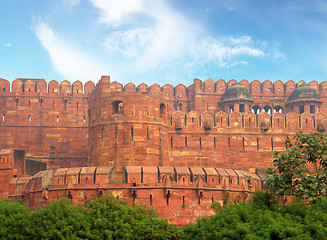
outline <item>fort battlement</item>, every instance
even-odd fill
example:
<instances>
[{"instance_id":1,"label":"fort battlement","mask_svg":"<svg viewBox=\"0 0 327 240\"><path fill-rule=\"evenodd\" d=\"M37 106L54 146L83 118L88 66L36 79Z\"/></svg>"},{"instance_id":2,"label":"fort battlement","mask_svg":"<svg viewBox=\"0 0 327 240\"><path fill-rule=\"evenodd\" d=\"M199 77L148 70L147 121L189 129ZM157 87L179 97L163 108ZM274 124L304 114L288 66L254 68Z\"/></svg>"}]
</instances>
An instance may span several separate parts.
<instances>
[{"instance_id":1,"label":"fort battlement","mask_svg":"<svg viewBox=\"0 0 327 240\"><path fill-rule=\"evenodd\" d=\"M93 199L102 195L111 194L130 203L148 204L160 210L159 216L169 219L173 223L180 225L191 222L195 222L196 218L201 215L211 215L213 212L211 205L217 201L221 201L227 193L229 196L229 201L233 201L233 199L246 200L250 193L261 187L262 180L258 175L241 170L216 168L151 166L125 166L122 175L123 182L115 182L117 172L114 166L103 166L101 167L65 168L62 169L42 171L30 178L25 177L12 179L10 183L11 194L11 198L19 197L23 196L28 202L31 208L46 204L50 201L65 197L72 199L75 203L84 203L86 199Z\"/></svg>"},{"instance_id":2,"label":"fort battlement","mask_svg":"<svg viewBox=\"0 0 327 240\"><path fill-rule=\"evenodd\" d=\"M168 84L162 86L155 84L149 86L143 83L136 86L132 83L124 85L117 82L112 82L109 76L102 76L96 85L90 81L84 84L79 81L70 84L67 80L60 83L53 80L47 84L44 79L17 79L12 82L11 90L9 81L0 78L0 149L13 149L0 153L0 197L14 196L23 198L33 207L64 196L79 202L107 193L111 193L130 202L145 202L160 209L160 215L177 224L184 224L200 216L212 214L211 204L215 201L224 199L227 190L233 197L247 198L247 194L260 185L256 173L272 166L271 151L284 151L284 138L294 136L298 131L325 133L327 124L327 81L320 83L313 81L307 84L303 81L296 83L290 80L284 83L279 80L274 82L267 80L261 83L257 80L250 82L244 79L240 82L208 79L204 81L197 79L188 87L182 84L175 86Z\"/></svg>"}]
</instances>

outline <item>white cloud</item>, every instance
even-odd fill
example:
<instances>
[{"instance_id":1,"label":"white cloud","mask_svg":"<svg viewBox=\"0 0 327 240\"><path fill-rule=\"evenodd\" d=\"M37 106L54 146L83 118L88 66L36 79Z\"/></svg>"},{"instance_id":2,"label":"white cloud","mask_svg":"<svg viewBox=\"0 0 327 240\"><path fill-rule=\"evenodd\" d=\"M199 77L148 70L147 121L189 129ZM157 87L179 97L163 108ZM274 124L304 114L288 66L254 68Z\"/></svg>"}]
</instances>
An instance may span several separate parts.
<instances>
[{"instance_id":1,"label":"white cloud","mask_svg":"<svg viewBox=\"0 0 327 240\"><path fill-rule=\"evenodd\" d=\"M165 1L159 0L155 1L145 0L90 0L95 7L99 9L99 22L114 28L108 29L109 32L104 43L105 48L109 53L124 57L137 59L135 66L147 69L153 69L166 63L172 64L182 58L188 58L194 64L197 62L215 64L221 67L228 67L246 63L246 61L236 59L239 57L251 57L258 58L266 55L260 44L256 44L250 36L230 37L221 37L215 38L205 33L205 30L201 26L172 9ZM146 23L142 19L147 19Z\"/></svg>"},{"instance_id":2,"label":"white cloud","mask_svg":"<svg viewBox=\"0 0 327 240\"><path fill-rule=\"evenodd\" d=\"M5 46L7 47L11 47L12 45L12 43L6 43Z\"/></svg>"},{"instance_id":3,"label":"white cloud","mask_svg":"<svg viewBox=\"0 0 327 240\"><path fill-rule=\"evenodd\" d=\"M131 14L144 12L145 9L143 7L146 0L90 0L95 7L99 8L100 12L100 16L99 21L103 23L105 23L112 26L118 26L125 22L130 20L129 15Z\"/></svg>"},{"instance_id":4,"label":"white cloud","mask_svg":"<svg viewBox=\"0 0 327 240\"><path fill-rule=\"evenodd\" d=\"M96 60L84 55L56 36L56 35L53 31L48 25L41 21L40 20L34 29L37 36L43 46L49 54L53 65L66 79L72 81L79 80L83 82L90 80L94 80L99 79L101 75L105 73L105 68L98 62Z\"/></svg>"}]
</instances>

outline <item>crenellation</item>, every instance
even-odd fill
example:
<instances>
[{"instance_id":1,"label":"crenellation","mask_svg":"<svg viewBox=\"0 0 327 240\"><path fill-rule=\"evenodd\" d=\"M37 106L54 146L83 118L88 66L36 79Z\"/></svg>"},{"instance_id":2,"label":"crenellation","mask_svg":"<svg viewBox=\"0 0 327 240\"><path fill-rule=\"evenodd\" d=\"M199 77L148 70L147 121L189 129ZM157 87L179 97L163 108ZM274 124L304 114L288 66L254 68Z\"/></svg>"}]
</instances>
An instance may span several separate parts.
<instances>
[{"instance_id":1,"label":"crenellation","mask_svg":"<svg viewBox=\"0 0 327 240\"><path fill-rule=\"evenodd\" d=\"M19 169L10 167L5 171L3 167L10 158L0 154L0 182L6 182L0 190L0 197L17 196L27 196L33 207L64 196L78 202L105 194L111 193L132 203L145 202L163 209L161 216L177 222L194 221L201 211L207 211L213 202L224 198L224 189L229 191L232 198L240 196L244 199L261 184L261 179L253 172L272 166L271 151L285 151L284 140L287 136L293 137L297 131L310 132L325 132L327 124L327 104L326 81L319 84L315 81L295 83L291 80L284 84L279 80L273 82L266 80L261 83L257 80L250 82L244 78L240 83L233 79L227 82L222 79L215 81L209 78L204 81L196 78L190 86L166 84L162 86L155 84L148 87L144 82L136 87L132 82L124 86L117 82L111 82L109 76L103 76L96 85L90 81L83 84L77 80L71 84L67 81L58 82L53 80L47 84L44 79L17 79L12 82L12 91L8 81L0 78L0 147L25 151L28 160L20 162ZM33 177L24 179L24 165L34 161L31 171L43 170ZM191 217L184 215L183 210L192 212ZM9 180L15 176L19 176L18 180ZM213 214L208 211L206 215Z\"/></svg>"}]
</instances>

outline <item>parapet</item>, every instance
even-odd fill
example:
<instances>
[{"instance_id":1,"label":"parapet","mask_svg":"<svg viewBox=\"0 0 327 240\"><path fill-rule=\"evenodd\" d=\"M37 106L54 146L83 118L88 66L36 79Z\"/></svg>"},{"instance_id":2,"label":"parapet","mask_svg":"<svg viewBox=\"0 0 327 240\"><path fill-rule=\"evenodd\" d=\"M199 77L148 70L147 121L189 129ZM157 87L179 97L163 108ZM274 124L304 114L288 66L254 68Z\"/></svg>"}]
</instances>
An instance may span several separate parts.
<instances>
[{"instance_id":1,"label":"parapet","mask_svg":"<svg viewBox=\"0 0 327 240\"><path fill-rule=\"evenodd\" d=\"M10 182L12 191L11 195L16 195L25 191L25 193L45 190L66 189L71 189L75 187L108 188L121 186L122 188L151 186L155 188L177 188L181 187L196 188L236 189L247 190L255 189L261 186L261 179L258 175L242 170L238 170L207 167L193 167L147 166L128 166L124 167L123 176L123 182L114 182L116 172L114 166L102 166L100 167L64 168L58 169L54 171L50 170L41 171L32 177L24 177L16 178Z\"/></svg>"}]
</instances>

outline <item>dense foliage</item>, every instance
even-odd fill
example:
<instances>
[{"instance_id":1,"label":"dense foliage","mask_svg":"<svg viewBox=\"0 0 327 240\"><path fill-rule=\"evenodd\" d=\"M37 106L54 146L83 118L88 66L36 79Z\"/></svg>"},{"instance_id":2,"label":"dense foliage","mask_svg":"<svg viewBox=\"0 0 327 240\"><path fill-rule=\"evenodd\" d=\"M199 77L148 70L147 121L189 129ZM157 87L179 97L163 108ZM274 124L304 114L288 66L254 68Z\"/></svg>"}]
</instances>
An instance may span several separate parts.
<instances>
[{"instance_id":1,"label":"dense foliage","mask_svg":"<svg viewBox=\"0 0 327 240\"><path fill-rule=\"evenodd\" d=\"M327 199L317 201L313 204L309 205L303 202L297 202L284 206L275 201L272 194L267 194L258 192L251 203L245 204L239 204L227 205L210 218L200 218L196 224L190 224L184 228L185 237L188 239L259 239L327 239Z\"/></svg>"},{"instance_id":2,"label":"dense foliage","mask_svg":"<svg viewBox=\"0 0 327 240\"><path fill-rule=\"evenodd\" d=\"M272 191L278 196L289 195L299 199L303 199L312 202L326 195L327 177L327 135L325 134L313 133L305 134L298 132L295 137L291 139L287 137L285 142L286 152L275 152L274 156L275 158L274 163L274 168L268 169L267 173L269 174L270 178L268 185Z\"/></svg>"},{"instance_id":3,"label":"dense foliage","mask_svg":"<svg viewBox=\"0 0 327 240\"><path fill-rule=\"evenodd\" d=\"M181 228L170 224L166 220L157 218L156 214L153 210L138 206L131 208L123 201L119 201L111 195L94 200L87 201L84 205L76 205L72 204L66 199L51 202L48 206L37 208L37 211L31 211L26 207L17 202L13 203L4 200L0 201L0 239L183 239L183 232Z\"/></svg>"}]
</instances>

